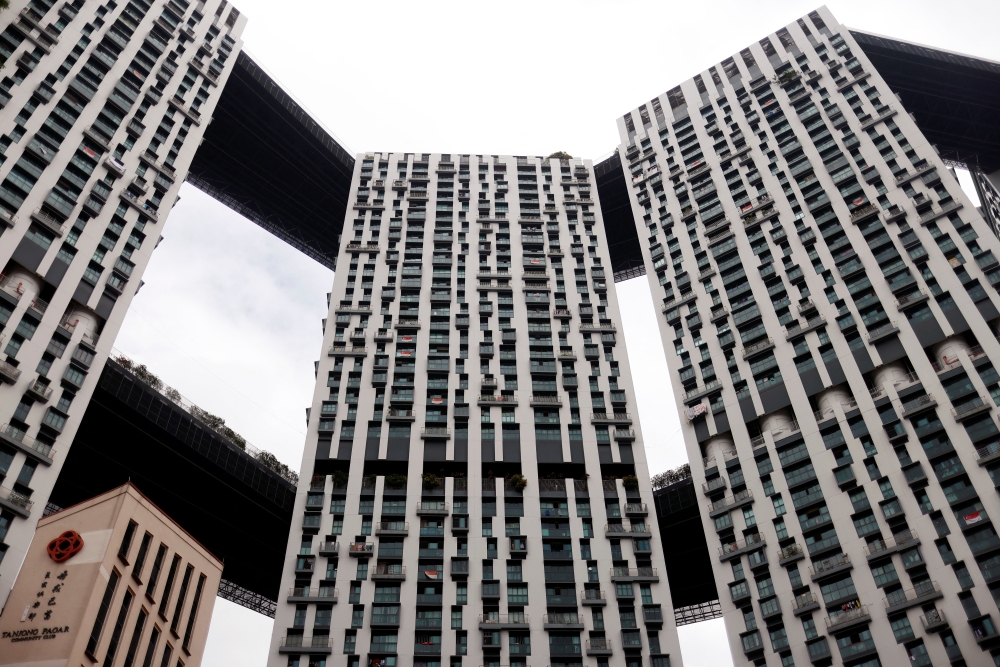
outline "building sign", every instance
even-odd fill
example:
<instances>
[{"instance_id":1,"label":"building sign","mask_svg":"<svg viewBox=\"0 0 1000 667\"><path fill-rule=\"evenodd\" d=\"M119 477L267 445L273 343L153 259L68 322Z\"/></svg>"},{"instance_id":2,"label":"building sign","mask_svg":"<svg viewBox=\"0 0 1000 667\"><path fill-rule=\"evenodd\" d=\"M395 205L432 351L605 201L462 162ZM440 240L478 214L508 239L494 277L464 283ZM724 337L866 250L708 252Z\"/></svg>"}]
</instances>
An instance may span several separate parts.
<instances>
[{"instance_id":1,"label":"building sign","mask_svg":"<svg viewBox=\"0 0 1000 667\"><path fill-rule=\"evenodd\" d=\"M62 634L70 632L69 626L59 626L57 627L45 627L40 630L36 628L12 631L3 631L0 640L8 640L12 643L18 643L27 641L31 641L53 639Z\"/></svg>"},{"instance_id":2,"label":"building sign","mask_svg":"<svg viewBox=\"0 0 1000 667\"><path fill-rule=\"evenodd\" d=\"M51 559L57 563L62 563L69 559L83 548L84 543L80 535L75 531L70 530L63 533L49 543L46 550Z\"/></svg>"}]
</instances>

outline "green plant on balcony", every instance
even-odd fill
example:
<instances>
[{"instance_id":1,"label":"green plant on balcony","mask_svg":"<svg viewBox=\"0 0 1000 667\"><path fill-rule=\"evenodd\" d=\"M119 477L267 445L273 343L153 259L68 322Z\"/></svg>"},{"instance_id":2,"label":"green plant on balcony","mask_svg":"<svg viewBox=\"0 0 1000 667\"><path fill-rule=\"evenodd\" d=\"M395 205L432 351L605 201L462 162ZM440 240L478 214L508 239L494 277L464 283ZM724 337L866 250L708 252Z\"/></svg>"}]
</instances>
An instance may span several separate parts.
<instances>
[{"instance_id":1,"label":"green plant on balcony","mask_svg":"<svg viewBox=\"0 0 1000 667\"><path fill-rule=\"evenodd\" d=\"M394 489L405 489L407 485L407 476L400 474L393 474L385 476L385 484L387 488Z\"/></svg>"},{"instance_id":2,"label":"green plant on balcony","mask_svg":"<svg viewBox=\"0 0 1000 667\"><path fill-rule=\"evenodd\" d=\"M334 488L345 488L348 482L349 475L343 471L338 470L333 472L331 476L332 478Z\"/></svg>"},{"instance_id":3,"label":"green plant on balcony","mask_svg":"<svg viewBox=\"0 0 1000 667\"><path fill-rule=\"evenodd\" d=\"M788 83L788 82L792 81L800 76L800 72L794 69L786 69L776 76L774 80L780 84Z\"/></svg>"},{"instance_id":4,"label":"green plant on balcony","mask_svg":"<svg viewBox=\"0 0 1000 667\"><path fill-rule=\"evenodd\" d=\"M639 486L638 478L634 475L627 475L622 478L622 483L625 489L631 491L638 490Z\"/></svg>"},{"instance_id":5,"label":"green plant on balcony","mask_svg":"<svg viewBox=\"0 0 1000 667\"><path fill-rule=\"evenodd\" d=\"M441 486L441 481L437 475L430 473L426 473L422 475L422 485L424 490L430 491L439 489Z\"/></svg>"},{"instance_id":6,"label":"green plant on balcony","mask_svg":"<svg viewBox=\"0 0 1000 667\"><path fill-rule=\"evenodd\" d=\"M515 491L520 492L524 490L528 484L528 480L521 474L518 473L511 476L509 480L510 487L514 489Z\"/></svg>"}]
</instances>

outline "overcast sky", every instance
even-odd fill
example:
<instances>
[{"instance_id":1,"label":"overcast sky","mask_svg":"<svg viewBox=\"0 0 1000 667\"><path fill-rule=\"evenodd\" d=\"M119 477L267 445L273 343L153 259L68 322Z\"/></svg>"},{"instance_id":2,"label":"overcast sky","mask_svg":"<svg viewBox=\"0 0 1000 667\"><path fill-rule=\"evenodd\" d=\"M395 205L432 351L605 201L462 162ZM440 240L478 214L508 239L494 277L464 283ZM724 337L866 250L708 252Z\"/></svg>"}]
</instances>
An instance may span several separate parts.
<instances>
[{"instance_id":1,"label":"overcast sky","mask_svg":"<svg viewBox=\"0 0 1000 667\"><path fill-rule=\"evenodd\" d=\"M417 151L544 155L560 149L587 158L602 158L618 144L615 118L815 8L814 2L593 2L429 3L239 0L235 5L250 18L244 35L247 51L352 151ZM184 186L152 260L117 341L117 348L141 362L199 406L225 418L237 432L296 468L300 463L305 431L305 409L311 398L326 301L334 275L190 186ZM851 27L1000 61L999 2L910 2L833 2L829 6L836 17ZM686 459L647 283L644 278L617 285L647 454L653 472L682 465ZM218 599L203 666L264 666L272 621ZM731 664L721 620L679 629L686 667L724 667Z\"/></svg>"}]
</instances>

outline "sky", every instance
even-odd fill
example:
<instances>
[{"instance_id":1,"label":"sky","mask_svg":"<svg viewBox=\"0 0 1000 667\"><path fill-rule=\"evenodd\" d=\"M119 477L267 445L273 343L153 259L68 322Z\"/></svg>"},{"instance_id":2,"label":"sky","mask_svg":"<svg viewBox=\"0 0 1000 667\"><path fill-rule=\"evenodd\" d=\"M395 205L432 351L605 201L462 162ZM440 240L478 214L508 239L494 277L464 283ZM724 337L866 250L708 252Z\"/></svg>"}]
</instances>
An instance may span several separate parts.
<instances>
[{"instance_id":1,"label":"sky","mask_svg":"<svg viewBox=\"0 0 1000 667\"><path fill-rule=\"evenodd\" d=\"M771 1L656 2L615 1L464 3L237 0L236 5L248 18L244 48L351 151L407 151L545 155L558 150L595 160L608 154L618 145L615 118L816 8L815 2ZM199 406L222 417L247 440L298 469L305 436L305 408L311 400L332 273L187 184L168 221L116 343L118 349L149 368ZM686 463L679 422L673 401L652 303L645 277L616 285L650 471L658 472ZM829 2L833 15L850 27L1000 61L1000 40L996 39L1000 2L873 2ZM264 666L273 621L217 598L203 666ZM721 619L680 628L682 653L686 667L725 667L732 664Z\"/></svg>"}]
</instances>

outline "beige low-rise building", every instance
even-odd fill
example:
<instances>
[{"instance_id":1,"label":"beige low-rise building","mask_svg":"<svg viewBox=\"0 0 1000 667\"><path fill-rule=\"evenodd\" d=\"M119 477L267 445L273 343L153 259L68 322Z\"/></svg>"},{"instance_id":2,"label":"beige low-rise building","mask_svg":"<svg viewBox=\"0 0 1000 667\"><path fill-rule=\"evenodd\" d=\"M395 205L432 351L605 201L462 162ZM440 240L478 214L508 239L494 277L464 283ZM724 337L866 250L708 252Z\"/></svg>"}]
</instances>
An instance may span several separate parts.
<instances>
[{"instance_id":1,"label":"beige low-rise building","mask_svg":"<svg viewBox=\"0 0 1000 667\"><path fill-rule=\"evenodd\" d=\"M168 665L172 667L199 666L224 565L137 490L135 486L128 484L42 519L0 619L0 666L16 666Z\"/></svg>"}]
</instances>

